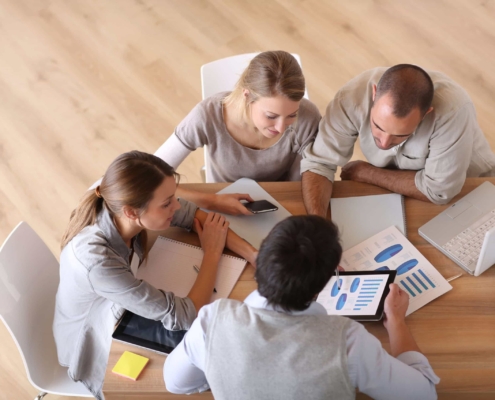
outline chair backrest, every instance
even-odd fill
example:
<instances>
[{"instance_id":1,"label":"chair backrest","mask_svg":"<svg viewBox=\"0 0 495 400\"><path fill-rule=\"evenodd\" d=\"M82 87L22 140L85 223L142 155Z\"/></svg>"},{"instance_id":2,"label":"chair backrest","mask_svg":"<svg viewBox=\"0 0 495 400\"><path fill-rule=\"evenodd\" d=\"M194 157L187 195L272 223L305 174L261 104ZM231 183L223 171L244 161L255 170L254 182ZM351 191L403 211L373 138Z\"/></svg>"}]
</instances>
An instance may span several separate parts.
<instances>
[{"instance_id":1,"label":"chair backrest","mask_svg":"<svg viewBox=\"0 0 495 400\"><path fill-rule=\"evenodd\" d=\"M52 380L53 368L48 368L52 365L58 365L55 345L52 330L55 300L55 296L59 281L59 264L57 260L42 240L27 223L21 222L11 233L0 249L0 316L10 332L21 354L31 384L39 389L43 389L43 383Z\"/></svg>"},{"instance_id":2,"label":"chair backrest","mask_svg":"<svg viewBox=\"0 0 495 400\"><path fill-rule=\"evenodd\" d=\"M201 72L202 98L204 99L220 92L227 91L232 91L236 83L253 58L260 53L247 53L221 59L202 65ZM209 166L207 146L204 146L204 166L201 173L204 171L204 181L208 183L212 182L208 176ZM292 54L302 68L301 60L299 54ZM304 97L309 99L308 93L306 88Z\"/></svg>"}]
</instances>

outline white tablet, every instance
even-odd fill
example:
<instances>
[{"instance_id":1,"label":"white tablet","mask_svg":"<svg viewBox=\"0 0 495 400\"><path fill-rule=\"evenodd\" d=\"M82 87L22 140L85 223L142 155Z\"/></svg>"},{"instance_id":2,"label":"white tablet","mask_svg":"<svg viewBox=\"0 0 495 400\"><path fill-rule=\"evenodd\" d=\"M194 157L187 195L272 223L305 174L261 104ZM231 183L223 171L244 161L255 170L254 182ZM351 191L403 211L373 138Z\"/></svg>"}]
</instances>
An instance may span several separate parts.
<instances>
[{"instance_id":1,"label":"white tablet","mask_svg":"<svg viewBox=\"0 0 495 400\"><path fill-rule=\"evenodd\" d=\"M394 269L389 271L363 271L341 272L338 281L336 276L333 276L317 298L317 302L323 305L329 315L339 315L344 316L361 321L377 321L381 319L383 315L384 305L385 299L389 292L389 285L394 282L397 273Z\"/></svg>"}]
</instances>

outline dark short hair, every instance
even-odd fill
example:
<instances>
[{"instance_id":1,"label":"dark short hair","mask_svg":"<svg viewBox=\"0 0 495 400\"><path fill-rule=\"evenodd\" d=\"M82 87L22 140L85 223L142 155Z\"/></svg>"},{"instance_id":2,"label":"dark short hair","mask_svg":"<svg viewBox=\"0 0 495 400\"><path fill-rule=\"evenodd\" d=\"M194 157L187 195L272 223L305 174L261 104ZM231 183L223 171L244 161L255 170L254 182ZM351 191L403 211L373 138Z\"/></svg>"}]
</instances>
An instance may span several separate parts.
<instances>
[{"instance_id":1,"label":"dark short hair","mask_svg":"<svg viewBox=\"0 0 495 400\"><path fill-rule=\"evenodd\" d=\"M389 94L392 98L393 104L393 114L399 118L404 118L416 107L420 108L421 116L425 114L431 106L434 93L434 88L433 83L428 73L421 68L417 66L409 64L400 64L387 69L379 81L376 90L375 101L385 94Z\"/></svg>"},{"instance_id":2,"label":"dark short hair","mask_svg":"<svg viewBox=\"0 0 495 400\"><path fill-rule=\"evenodd\" d=\"M329 281L340 261L342 253L342 248L339 242L339 235L337 227L330 221L318 216L292 216L277 224L262 242L257 259L257 267L255 275L258 285L258 292L266 298L269 304L287 311L300 311L305 309L309 306L315 295L321 291Z\"/></svg>"}]
</instances>

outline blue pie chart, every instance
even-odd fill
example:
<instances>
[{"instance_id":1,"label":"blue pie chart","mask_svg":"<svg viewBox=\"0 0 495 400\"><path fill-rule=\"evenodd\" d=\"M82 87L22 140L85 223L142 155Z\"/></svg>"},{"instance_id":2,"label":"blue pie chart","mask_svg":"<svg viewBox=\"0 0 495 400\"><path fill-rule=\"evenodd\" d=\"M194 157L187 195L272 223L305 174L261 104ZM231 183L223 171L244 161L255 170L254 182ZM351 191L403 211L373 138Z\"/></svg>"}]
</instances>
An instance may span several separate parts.
<instances>
[{"instance_id":1,"label":"blue pie chart","mask_svg":"<svg viewBox=\"0 0 495 400\"><path fill-rule=\"evenodd\" d=\"M401 275L408 272L409 271L415 267L418 263L419 262L415 259L411 259L400 265L397 269L397 275Z\"/></svg>"},{"instance_id":2,"label":"blue pie chart","mask_svg":"<svg viewBox=\"0 0 495 400\"><path fill-rule=\"evenodd\" d=\"M342 310L346 302L347 298L347 294L345 293L343 293L339 298L337 302L336 309L338 310Z\"/></svg>"},{"instance_id":3,"label":"blue pie chart","mask_svg":"<svg viewBox=\"0 0 495 400\"><path fill-rule=\"evenodd\" d=\"M350 288L350 292L353 293L358 289L360 281L360 278L355 278L352 283Z\"/></svg>"},{"instance_id":4,"label":"blue pie chart","mask_svg":"<svg viewBox=\"0 0 495 400\"><path fill-rule=\"evenodd\" d=\"M395 244L387 248L379 253L374 259L376 262L380 263L385 261L391 258L398 253L403 249L403 246L399 244Z\"/></svg>"},{"instance_id":5,"label":"blue pie chart","mask_svg":"<svg viewBox=\"0 0 495 400\"><path fill-rule=\"evenodd\" d=\"M339 286L342 287L342 279L338 279L340 280L336 281L332 287L331 292L331 297L336 297L339 292Z\"/></svg>"}]
</instances>

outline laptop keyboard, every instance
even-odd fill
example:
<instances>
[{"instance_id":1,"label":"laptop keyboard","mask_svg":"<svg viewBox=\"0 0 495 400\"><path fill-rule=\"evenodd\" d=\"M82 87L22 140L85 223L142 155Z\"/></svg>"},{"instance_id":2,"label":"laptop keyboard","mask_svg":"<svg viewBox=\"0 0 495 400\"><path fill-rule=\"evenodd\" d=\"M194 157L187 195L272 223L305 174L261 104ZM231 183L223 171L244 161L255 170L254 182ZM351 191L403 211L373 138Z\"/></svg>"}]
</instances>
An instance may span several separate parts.
<instances>
[{"instance_id":1,"label":"laptop keyboard","mask_svg":"<svg viewBox=\"0 0 495 400\"><path fill-rule=\"evenodd\" d=\"M470 270L474 270L477 264L483 242L485 237L485 233L492 228L495 227L495 209L494 209L453 238L442 247L445 250Z\"/></svg>"}]
</instances>

